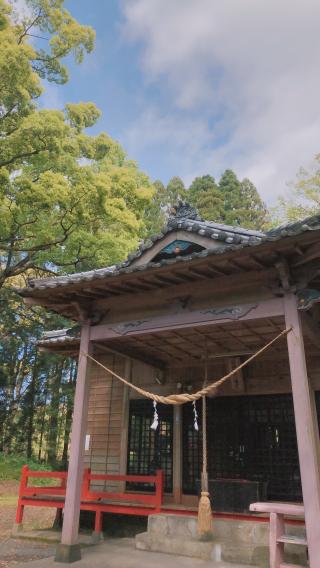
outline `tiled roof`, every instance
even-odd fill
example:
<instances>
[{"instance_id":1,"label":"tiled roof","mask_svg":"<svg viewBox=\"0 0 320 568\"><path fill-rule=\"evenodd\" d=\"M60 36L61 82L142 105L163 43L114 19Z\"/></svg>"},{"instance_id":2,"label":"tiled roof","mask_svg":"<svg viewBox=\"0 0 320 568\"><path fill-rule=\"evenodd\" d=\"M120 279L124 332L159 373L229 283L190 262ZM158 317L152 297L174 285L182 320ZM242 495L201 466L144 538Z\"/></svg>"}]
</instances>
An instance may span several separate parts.
<instances>
[{"instance_id":1,"label":"tiled roof","mask_svg":"<svg viewBox=\"0 0 320 568\"><path fill-rule=\"evenodd\" d=\"M197 258L201 258L211 255L220 255L232 250L236 250L246 247L254 247L264 243L276 241L286 237L298 235L308 231L320 230L320 214L300 221L296 221L276 228L266 232L261 232L253 230L205 221L199 217L196 211L187 204L180 204L173 216L169 218L168 224L160 233L141 245L137 251L129 256L127 260L114 266L61 276L30 280L28 288L20 289L19 293L24 296L28 296L32 289L41 290L66 286L70 284L103 279L137 271L145 271L149 269L180 262L185 263ZM134 261L139 258L157 242L162 239L169 233L177 230L181 230L199 234L204 237L221 242L220 247L208 249L185 256L178 256L174 258L164 259L157 262L151 261L146 264L135 265Z\"/></svg>"},{"instance_id":2,"label":"tiled roof","mask_svg":"<svg viewBox=\"0 0 320 568\"><path fill-rule=\"evenodd\" d=\"M38 340L37 345L41 347L57 345L71 345L78 344L80 339L80 333L79 328L80 327L76 326L72 328L67 328L56 330L47 331L42 334L40 339Z\"/></svg>"}]
</instances>

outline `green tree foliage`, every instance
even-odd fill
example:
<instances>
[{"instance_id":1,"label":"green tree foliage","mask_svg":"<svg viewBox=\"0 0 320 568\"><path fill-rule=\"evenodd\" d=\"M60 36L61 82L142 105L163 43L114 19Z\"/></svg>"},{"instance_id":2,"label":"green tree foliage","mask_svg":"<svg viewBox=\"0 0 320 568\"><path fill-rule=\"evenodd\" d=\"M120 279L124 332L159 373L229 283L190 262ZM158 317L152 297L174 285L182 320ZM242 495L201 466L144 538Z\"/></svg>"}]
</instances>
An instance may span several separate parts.
<instances>
[{"instance_id":1,"label":"green tree foliage","mask_svg":"<svg viewBox=\"0 0 320 568\"><path fill-rule=\"evenodd\" d=\"M241 182L241 205L239 208L239 218L245 227L253 229L263 230L266 226L268 222L268 211L266 205L261 198L255 186L248 178L244 178Z\"/></svg>"},{"instance_id":2,"label":"green tree foliage","mask_svg":"<svg viewBox=\"0 0 320 568\"><path fill-rule=\"evenodd\" d=\"M66 463L65 438L69 441L76 364L74 360L37 352L36 342L44 329L61 327L67 323L60 317L45 313L40 308L26 307L10 288L4 287L0 291L0 406L0 451L6 454L15 453L23 453L28 457L47 461L54 466L57 460Z\"/></svg>"},{"instance_id":3,"label":"green tree foliage","mask_svg":"<svg viewBox=\"0 0 320 568\"><path fill-rule=\"evenodd\" d=\"M61 60L71 54L78 63L82 62L85 54L90 52L94 49L95 32L91 27L79 24L72 16L64 6L64 0L26 0L27 15L23 15L22 20L13 10L13 15L16 22L15 30L18 45L22 44L27 37L34 37L44 40L48 48L33 48L31 60L32 68L39 77L58 83L65 83L68 79L68 70Z\"/></svg>"},{"instance_id":4,"label":"green tree foliage","mask_svg":"<svg viewBox=\"0 0 320 568\"><path fill-rule=\"evenodd\" d=\"M218 222L223 222L224 217L223 212L224 201L220 191L213 177L209 175L205 175L200 177L196 177L189 188L188 193L188 199L198 210L201 216L206 219Z\"/></svg>"},{"instance_id":5,"label":"green tree foliage","mask_svg":"<svg viewBox=\"0 0 320 568\"><path fill-rule=\"evenodd\" d=\"M187 198L199 211L203 218L214 221L231 225L241 225L247 228L258 229L262 229L266 222L267 210L255 187L251 181L246 178L241 182L232 170L228 169L222 175L218 184L211 175L205 175L194 179L187 193Z\"/></svg>"},{"instance_id":6,"label":"green tree foliage","mask_svg":"<svg viewBox=\"0 0 320 568\"><path fill-rule=\"evenodd\" d=\"M246 179L240 182L233 170L227 169L222 175L219 182L219 188L224 198L224 222L231 225L241 225L248 228L257 229L262 229L266 219L266 207L259 195L255 187L250 180Z\"/></svg>"},{"instance_id":7,"label":"green tree foliage","mask_svg":"<svg viewBox=\"0 0 320 568\"><path fill-rule=\"evenodd\" d=\"M315 158L314 163L309 171L303 168L299 170L296 181L289 184L290 192L286 195L278 199L278 205L274 212L274 224L278 224L284 222L299 220L315 214L320 214L320 153Z\"/></svg>"},{"instance_id":8,"label":"green tree foliage","mask_svg":"<svg viewBox=\"0 0 320 568\"><path fill-rule=\"evenodd\" d=\"M197 209L202 218L207 220L254 229L261 230L268 224L268 211L257 190L253 183L247 178L240 181L230 168L223 173L218 184L210 174L196 177L193 181L187 191L180 177L172 177L166 188L161 181L154 182L155 192L152 199L151 205L148 209L146 221L148 235L156 234L167 221L172 207L180 201L187 201Z\"/></svg>"},{"instance_id":9,"label":"green tree foliage","mask_svg":"<svg viewBox=\"0 0 320 568\"><path fill-rule=\"evenodd\" d=\"M11 289L11 285L21 285L26 276L88 269L113 263L125 257L145 232L144 212L153 194L152 184L133 161L127 159L121 146L104 133L90 137L85 130L96 123L101 113L92 102L68 103L63 110L47 110L40 108L39 101L43 88L42 79L64 84L68 77L65 60L73 56L78 63L93 49L94 31L89 27L80 25L65 8L63 0L26 0L27 14L21 18L15 11L15 4L0 0L0 315L0 448L4 453L21 452L52 464L59 460L66 464L76 367L75 361L37 353L36 342L43 330L65 326L70 324L39 309L27 308Z\"/></svg>"},{"instance_id":10,"label":"green tree foliage","mask_svg":"<svg viewBox=\"0 0 320 568\"><path fill-rule=\"evenodd\" d=\"M166 190L167 204L166 202L167 207L171 207L180 201L184 201L186 197L186 190L183 182L181 178L175 175L168 183Z\"/></svg>"},{"instance_id":11,"label":"green tree foliage","mask_svg":"<svg viewBox=\"0 0 320 568\"><path fill-rule=\"evenodd\" d=\"M146 236L154 235L160 232L160 231L165 224L167 219L167 210L168 212L166 187L164 185L159 179L153 182L154 193L150 204L146 210L145 214Z\"/></svg>"},{"instance_id":12,"label":"green tree foliage","mask_svg":"<svg viewBox=\"0 0 320 568\"><path fill-rule=\"evenodd\" d=\"M94 125L101 114L92 103L67 104L64 110L39 110L36 105L42 89L40 77L63 83L68 77L60 59L73 52L77 61L81 61L85 52L92 50L94 34L90 28L78 24L64 8L62 0L29 0L28 4L32 15L22 22L14 23L8 17L9 5L1 0L3 26L0 35L0 209L2 223L0 227L0 287L10 278L29 270L43 270L62 268L69 271L110 264L123 257L136 245L144 230L143 220L144 210L152 195L152 187L148 177L141 173L134 162L127 160L121 147L104 133L94 137L86 134L85 129ZM33 28L39 33L50 35L48 51L36 50L27 42Z\"/></svg>"},{"instance_id":13,"label":"green tree foliage","mask_svg":"<svg viewBox=\"0 0 320 568\"><path fill-rule=\"evenodd\" d=\"M175 175L168 183L166 187L160 180L157 180L153 183L154 193L150 204L146 210L145 222L146 226L146 235L149 236L158 233L165 225L168 219L172 207L180 201L185 201L187 193L183 182L181 178Z\"/></svg>"}]
</instances>

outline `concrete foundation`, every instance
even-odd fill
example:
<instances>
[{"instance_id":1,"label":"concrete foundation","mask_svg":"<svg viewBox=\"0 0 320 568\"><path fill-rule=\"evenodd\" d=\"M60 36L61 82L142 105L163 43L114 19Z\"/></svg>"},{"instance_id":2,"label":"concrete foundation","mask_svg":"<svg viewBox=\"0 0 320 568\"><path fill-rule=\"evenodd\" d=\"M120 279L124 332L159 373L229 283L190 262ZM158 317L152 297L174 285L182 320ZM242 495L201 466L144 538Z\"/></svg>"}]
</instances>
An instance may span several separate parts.
<instances>
[{"instance_id":1,"label":"concrete foundation","mask_svg":"<svg viewBox=\"0 0 320 568\"><path fill-rule=\"evenodd\" d=\"M66 563L71 563L79 561L81 558L81 552L79 544L71 545L60 544L57 545L55 558L55 562Z\"/></svg>"},{"instance_id":2,"label":"concrete foundation","mask_svg":"<svg viewBox=\"0 0 320 568\"><path fill-rule=\"evenodd\" d=\"M238 564L239 563L266 568L269 566L268 540L269 536L269 523L253 521L226 519L214 519L214 536L212 541L208 542L200 541L197 534L197 518L185 515L160 514L148 516L148 531L136 536L136 547L141 550L157 551L172 554L177 554L219 562L223 561ZM286 551L286 560L303 566L307 566L306 552L296 545L288 545ZM292 535L300 536L304 535L304 528L296 525L290 525L287 532Z\"/></svg>"}]
</instances>

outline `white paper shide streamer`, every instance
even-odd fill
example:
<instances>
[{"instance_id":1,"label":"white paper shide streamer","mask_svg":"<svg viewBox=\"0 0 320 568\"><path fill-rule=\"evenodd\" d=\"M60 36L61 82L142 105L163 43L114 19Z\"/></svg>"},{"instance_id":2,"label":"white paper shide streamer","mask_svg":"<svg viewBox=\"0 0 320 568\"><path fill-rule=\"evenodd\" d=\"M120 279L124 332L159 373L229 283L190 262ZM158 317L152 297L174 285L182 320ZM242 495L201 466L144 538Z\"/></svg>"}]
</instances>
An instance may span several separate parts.
<instances>
[{"instance_id":1,"label":"white paper shide streamer","mask_svg":"<svg viewBox=\"0 0 320 568\"><path fill-rule=\"evenodd\" d=\"M155 401L153 401L154 415L153 422L151 425L151 429L155 431L157 430L159 423L159 418L157 408L157 402Z\"/></svg>"},{"instance_id":2,"label":"white paper shide streamer","mask_svg":"<svg viewBox=\"0 0 320 568\"><path fill-rule=\"evenodd\" d=\"M196 401L193 401L192 403L193 407L194 421L194 427L195 431L197 431L199 430L198 421L198 414L196 406Z\"/></svg>"}]
</instances>

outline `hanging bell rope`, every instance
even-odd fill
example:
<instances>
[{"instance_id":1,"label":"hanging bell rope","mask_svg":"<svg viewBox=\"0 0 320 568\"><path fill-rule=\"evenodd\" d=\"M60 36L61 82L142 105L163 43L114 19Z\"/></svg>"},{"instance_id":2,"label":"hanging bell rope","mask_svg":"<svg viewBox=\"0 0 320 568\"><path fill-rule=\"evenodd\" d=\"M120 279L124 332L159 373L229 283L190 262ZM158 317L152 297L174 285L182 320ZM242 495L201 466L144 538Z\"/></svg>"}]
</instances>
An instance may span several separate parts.
<instances>
[{"instance_id":1,"label":"hanging bell rope","mask_svg":"<svg viewBox=\"0 0 320 568\"><path fill-rule=\"evenodd\" d=\"M206 402L206 398L205 394L202 398L202 459L201 492L198 509L198 533L201 539L207 540L212 538L213 529L212 522L212 512L209 491L208 475L207 454L207 425ZM206 359L205 368L205 375L204 386L206 386L208 378L208 367Z\"/></svg>"},{"instance_id":2,"label":"hanging bell rope","mask_svg":"<svg viewBox=\"0 0 320 568\"><path fill-rule=\"evenodd\" d=\"M223 383L236 374L240 370L246 366L257 357L272 346L277 341L288 334L293 329L290 327L278 334L278 335L240 365L218 380L209 384L193 394L185 393L174 394L167 396L158 395L156 394L141 388L128 381L87 353L82 351L80 353L81 356L85 356L121 382L141 395L158 403L173 405L180 405L189 402L195 401L217 390Z\"/></svg>"}]
</instances>

